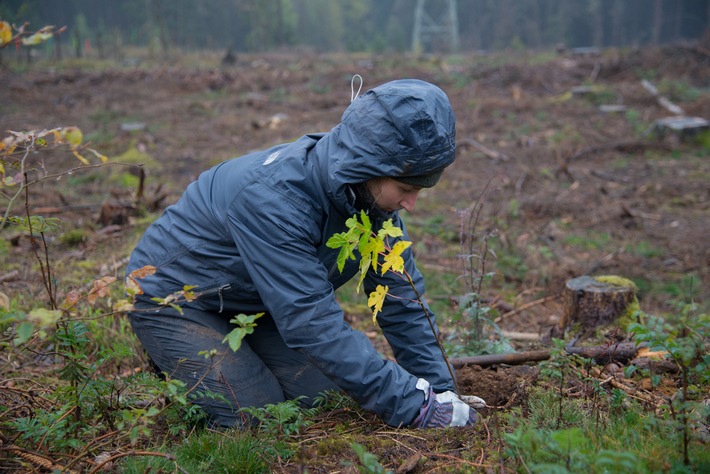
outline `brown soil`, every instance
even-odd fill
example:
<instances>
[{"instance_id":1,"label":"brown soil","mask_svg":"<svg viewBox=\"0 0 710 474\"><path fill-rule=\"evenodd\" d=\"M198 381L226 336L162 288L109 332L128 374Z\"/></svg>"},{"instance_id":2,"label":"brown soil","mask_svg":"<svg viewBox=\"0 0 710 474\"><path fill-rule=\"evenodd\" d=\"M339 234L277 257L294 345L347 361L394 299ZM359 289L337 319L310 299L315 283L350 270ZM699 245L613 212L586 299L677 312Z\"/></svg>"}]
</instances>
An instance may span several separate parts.
<instances>
[{"instance_id":1,"label":"brown soil","mask_svg":"<svg viewBox=\"0 0 710 474\"><path fill-rule=\"evenodd\" d=\"M119 161L129 159L126 150L146 152L136 160L147 161L147 201L161 207L173 201L196 175L218 161L333 127L350 101L350 79L355 72L364 76L366 89L395 78L414 77L434 82L449 94L457 116L458 157L436 188L422 192L417 209L406 216L419 264L430 279L467 274L459 255L479 252L488 238L487 268L496 275L482 287L483 299L494 309L502 330L543 334L555 327L563 309L559 295L567 279L582 275L617 274L638 282L640 307L648 313L664 314L675 311L678 302L694 300L707 309L710 293L710 168L708 134L703 145L691 138L672 133L662 137L653 132L654 121L671 115L639 82L646 76L689 116L710 118L710 58L707 47L690 45L655 49L604 52L601 56L560 55L542 64L535 56L434 58L279 55L241 58L236 66L224 70L215 55L210 67L192 68L176 66L118 68L105 71L35 69L21 74L0 70L0 129L17 131L78 125L99 151ZM73 245L53 237L49 242L56 274L69 279L59 294L106 274L120 274L136 235L136 216L125 210L134 190L122 184L119 165L43 181L34 188L29 211L62 218L64 231L80 228L84 237ZM537 369L526 367L467 368L459 372L462 392L481 396L492 406L504 409L525 404L527 391L537 378ZM28 237L8 229L0 234L6 243L0 271L0 292L26 300L45 298ZM456 323L457 297L473 288L442 289L428 295L438 311L443 332L460 336L466 321ZM398 439L376 453L387 467L397 466L413 452L432 455L432 437L426 436L405 449ZM472 446L465 435L448 434L436 446L449 446L449 455L418 462L417 472L446 468L448 462ZM69 153L50 151L33 158L34 176L61 172L78 164ZM308 443L295 462L283 470L296 473L294 465L309 465L309 472L321 472L315 459L334 470L342 466L342 455L308 451ZM609 113L598 110L604 104L625 105L626 112ZM598 89L583 95L571 93L574 87L592 84ZM373 421L383 440L396 436ZM472 226L465 211L473 209L478 218ZM490 436L482 426L475 432L479 440ZM139 122L146 126L131 132L126 125ZM94 179L97 173L109 173L114 180ZM475 234L462 244L460 235ZM80 266L84 273L78 278L73 271ZM475 455L466 460L476 466Z\"/></svg>"}]
</instances>

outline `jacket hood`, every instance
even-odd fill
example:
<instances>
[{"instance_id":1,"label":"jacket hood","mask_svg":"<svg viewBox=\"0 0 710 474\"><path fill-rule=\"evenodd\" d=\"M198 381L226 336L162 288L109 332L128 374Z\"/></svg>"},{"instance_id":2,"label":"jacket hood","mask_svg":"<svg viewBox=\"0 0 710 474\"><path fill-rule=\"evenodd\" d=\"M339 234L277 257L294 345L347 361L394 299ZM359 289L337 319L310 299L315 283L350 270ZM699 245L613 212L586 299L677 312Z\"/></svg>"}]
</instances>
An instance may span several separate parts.
<instances>
[{"instance_id":1,"label":"jacket hood","mask_svg":"<svg viewBox=\"0 0 710 474\"><path fill-rule=\"evenodd\" d=\"M323 136L314 149L324 175L328 195L335 203L346 201L348 185L359 183L378 177L404 178L430 175L440 172L454 161L456 148L455 141L455 116L447 96L439 87L421 80L405 79L389 82L368 91L363 95L355 99L345 111L339 124Z\"/></svg>"}]
</instances>

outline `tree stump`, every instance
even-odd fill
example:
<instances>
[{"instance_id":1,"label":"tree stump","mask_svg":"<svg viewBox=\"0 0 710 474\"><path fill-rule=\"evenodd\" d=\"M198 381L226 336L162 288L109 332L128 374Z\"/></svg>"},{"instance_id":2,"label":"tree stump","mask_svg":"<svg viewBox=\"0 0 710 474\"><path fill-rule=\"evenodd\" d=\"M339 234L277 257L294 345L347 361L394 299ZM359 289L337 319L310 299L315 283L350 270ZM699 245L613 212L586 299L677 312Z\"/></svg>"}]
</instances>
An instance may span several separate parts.
<instances>
[{"instance_id":1,"label":"tree stump","mask_svg":"<svg viewBox=\"0 0 710 474\"><path fill-rule=\"evenodd\" d=\"M626 331L628 325L634 313L638 308L638 302L636 296L637 289L634 283L624 278L611 276L597 277L583 276L566 281L564 296L565 309L560 322L560 328L564 331L573 331L576 335L585 336L593 333L599 328L604 328L616 323L622 331Z\"/></svg>"}]
</instances>

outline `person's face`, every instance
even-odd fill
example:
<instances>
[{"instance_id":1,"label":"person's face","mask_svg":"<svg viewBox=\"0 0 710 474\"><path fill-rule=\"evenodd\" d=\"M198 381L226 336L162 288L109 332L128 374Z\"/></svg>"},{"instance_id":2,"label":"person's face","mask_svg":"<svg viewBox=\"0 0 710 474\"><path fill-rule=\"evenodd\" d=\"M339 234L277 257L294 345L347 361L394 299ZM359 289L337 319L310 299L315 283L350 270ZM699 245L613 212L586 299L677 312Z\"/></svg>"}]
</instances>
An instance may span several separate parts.
<instances>
[{"instance_id":1,"label":"person's face","mask_svg":"<svg viewBox=\"0 0 710 474\"><path fill-rule=\"evenodd\" d=\"M400 182L391 178L384 177L367 181L367 186L376 206L380 209L387 212L391 212L403 209L410 211L414 209L419 192L421 188Z\"/></svg>"}]
</instances>

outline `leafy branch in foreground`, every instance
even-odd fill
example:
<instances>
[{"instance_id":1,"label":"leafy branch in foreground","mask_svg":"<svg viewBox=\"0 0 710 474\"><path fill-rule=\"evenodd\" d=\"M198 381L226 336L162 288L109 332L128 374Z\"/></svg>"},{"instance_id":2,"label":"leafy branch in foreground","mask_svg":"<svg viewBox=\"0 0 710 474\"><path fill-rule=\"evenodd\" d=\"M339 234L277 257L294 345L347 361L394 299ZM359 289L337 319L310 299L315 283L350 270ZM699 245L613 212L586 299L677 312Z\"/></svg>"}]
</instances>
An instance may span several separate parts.
<instances>
[{"instance_id":1,"label":"leafy branch in foreground","mask_svg":"<svg viewBox=\"0 0 710 474\"><path fill-rule=\"evenodd\" d=\"M398 238L404 235L402 229L394 225L391 219L385 221L380 229L375 233L372 228L372 224L369 217L365 212L361 211L359 220L357 214L346 221L347 231L335 234L325 243L329 248L340 249L337 259L338 270L342 272L347 260L357 260L356 249L360 255L359 268L359 278L357 287L358 293L365 277L370 268L376 273L383 275L390 270L406 279L415 294L415 300L420 306L425 315L452 378L456 384L453 370L436 330L431 316L411 276L405 268L402 253L411 245L411 241L399 240L392 245L389 244L389 238ZM385 285L378 285L375 290L371 292L368 298L368 306L373 309L373 323L377 325L376 316L382 309L386 296L398 297L389 293L389 288ZM379 264L379 256L383 256L383 263Z\"/></svg>"},{"instance_id":2,"label":"leafy branch in foreground","mask_svg":"<svg viewBox=\"0 0 710 474\"><path fill-rule=\"evenodd\" d=\"M31 154L42 149L53 147L68 146L71 152L83 166L91 166L91 162L83 155L87 150L104 164L108 161L107 157L83 143L83 133L78 127L71 126L45 130L35 130L24 132L9 131L10 135L4 138L0 143L0 196L8 200L4 213L0 218L0 230L7 224L14 202L27 192L28 187L42 180L45 176L30 181L28 177L29 167L27 160ZM6 194L9 189L17 188L13 193ZM75 170L67 170L64 174L69 174Z\"/></svg>"},{"instance_id":3,"label":"leafy branch in foreground","mask_svg":"<svg viewBox=\"0 0 710 474\"><path fill-rule=\"evenodd\" d=\"M1 49L13 43L28 46L34 46L40 44L65 31L67 27L62 27L55 31L55 27L50 25L45 26L34 32L27 30L29 23L27 22L19 26L11 25L6 21L0 20L0 49Z\"/></svg>"}]
</instances>

